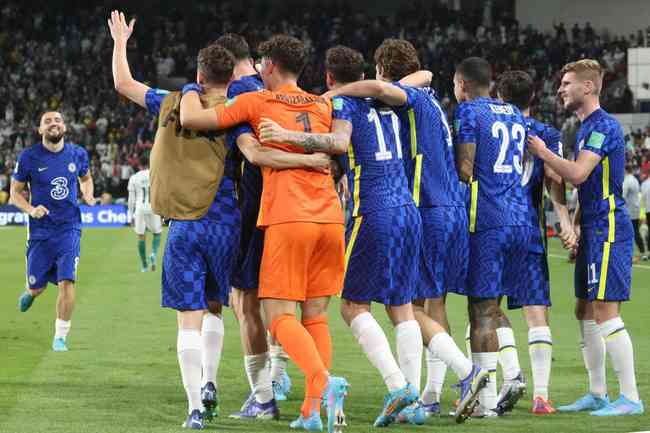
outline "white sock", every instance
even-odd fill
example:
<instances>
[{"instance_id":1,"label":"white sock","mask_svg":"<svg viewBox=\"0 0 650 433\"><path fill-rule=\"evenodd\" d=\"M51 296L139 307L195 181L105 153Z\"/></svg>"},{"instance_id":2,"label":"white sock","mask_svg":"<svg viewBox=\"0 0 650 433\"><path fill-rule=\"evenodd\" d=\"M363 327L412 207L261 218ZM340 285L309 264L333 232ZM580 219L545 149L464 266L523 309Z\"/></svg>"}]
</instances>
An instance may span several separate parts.
<instances>
[{"instance_id":1,"label":"white sock","mask_svg":"<svg viewBox=\"0 0 650 433\"><path fill-rule=\"evenodd\" d=\"M599 328L606 345L606 350L612 362L612 365L618 378L620 389L620 394L624 396L631 401L638 402L639 398L635 375L633 347L629 334L625 328L624 323L620 317L616 317L600 324Z\"/></svg>"},{"instance_id":2,"label":"white sock","mask_svg":"<svg viewBox=\"0 0 650 433\"><path fill-rule=\"evenodd\" d=\"M224 338L224 324L222 318L209 312L203 318L201 334L202 340L202 386L205 386L208 382L212 382L217 387L217 373L221 358Z\"/></svg>"},{"instance_id":3,"label":"white sock","mask_svg":"<svg viewBox=\"0 0 650 433\"><path fill-rule=\"evenodd\" d=\"M270 344L269 347L270 370L270 374L271 380L277 383L282 383L282 378L287 368L288 360L288 356L283 349L281 345L274 345Z\"/></svg>"},{"instance_id":4,"label":"white sock","mask_svg":"<svg viewBox=\"0 0 650 433\"><path fill-rule=\"evenodd\" d=\"M391 351L389 343L381 327L370 313L366 312L359 315L353 319L350 325L353 334L361 346L364 352L374 367L378 369L387 387L390 392L403 388L407 385L406 379L399 367Z\"/></svg>"},{"instance_id":5,"label":"white sock","mask_svg":"<svg viewBox=\"0 0 650 433\"><path fill-rule=\"evenodd\" d=\"M61 338L66 339L70 329L71 325L71 321L65 321L57 318L55 321L55 338Z\"/></svg>"},{"instance_id":6,"label":"white sock","mask_svg":"<svg viewBox=\"0 0 650 433\"><path fill-rule=\"evenodd\" d=\"M422 357L423 349L421 331L417 321L412 320L399 323L395 328L396 332L396 338L397 356L400 368L409 383L413 385L419 392L421 384Z\"/></svg>"},{"instance_id":7,"label":"white sock","mask_svg":"<svg viewBox=\"0 0 650 433\"><path fill-rule=\"evenodd\" d=\"M472 353L472 358L475 364L479 365L483 369L489 371L489 381L486 387L481 390L479 394L479 399L482 406L487 409L495 409L497 404L497 392L496 373L498 353L496 352L480 352L476 353Z\"/></svg>"},{"instance_id":8,"label":"white sock","mask_svg":"<svg viewBox=\"0 0 650 433\"><path fill-rule=\"evenodd\" d=\"M508 327L502 327L496 329L499 344L498 361L502 368L504 381L513 381L521 372L518 356L516 348L514 334L512 328Z\"/></svg>"},{"instance_id":9,"label":"white sock","mask_svg":"<svg viewBox=\"0 0 650 433\"><path fill-rule=\"evenodd\" d=\"M606 348L598 326L594 320L582 320L579 322L582 336L582 343L581 345L585 366L588 372L589 380L589 391L596 396L603 398L607 393L606 379L605 358Z\"/></svg>"},{"instance_id":10,"label":"white sock","mask_svg":"<svg viewBox=\"0 0 650 433\"><path fill-rule=\"evenodd\" d=\"M266 366L269 355L268 351L263 353L255 355L248 355L244 356L246 373L253 392L258 403L266 403L274 398L271 380L270 371Z\"/></svg>"},{"instance_id":11,"label":"white sock","mask_svg":"<svg viewBox=\"0 0 650 433\"><path fill-rule=\"evenodd\" d=\"M426 350L425 354L427 363L427 381L424 389L421 395L421 400L424 404L428 405L439 402L447 369L447 365L439 358L432 354L431 350Z\"/></svg>"},{"instance_id":12,"label":"white sock","mask_svg":"<svg viewBox=\"0 0 650 433\"><path fill-rule=\"evenodd\" d=\"M189 413L195 410L204 410L201 398L201 382L202 368L201 364L202 352L202 344L201 335L198 330L190 329L179 329L177 340L177 352L183 385L186 391L188 401Z\"/></svg>"},{"instance_id":13,"label":"white sock","mask_svg":"<svg viewBox=\"0 0 650 433\"><path fill-rule=\"evenodd\" d=\"M465 338L466 352L468 358L470 359L472 358L471 339L471 324L468 323L466 330Z\"/></svg>"},{"instance_id":14,"label":"white sock","mask_svg":"<svg viewBox=\"0 0 650 433\"><path fill-rule=\"evenodd\" d=\"M465 357L461 350L457 346L451 336L445 332L440 332L432 337L429 343L428 347L432 354L439 358L455 372L459 379L464 379L471 373L473 365L471 361Z\"/></svg>"},{"instance_id":15,"label":"white sock","mask_svg":"<svg viewBox=\"0 0 650 433\"><path fill-rule=\"evenodd\" d=\"M544 400L548 400L548 390L550 377L552 357L552 340L551 331L548 326L530 328L528 334L529 353L530 357L534 388L533 398L541 396Z\"/></svg>"}]
</instances>

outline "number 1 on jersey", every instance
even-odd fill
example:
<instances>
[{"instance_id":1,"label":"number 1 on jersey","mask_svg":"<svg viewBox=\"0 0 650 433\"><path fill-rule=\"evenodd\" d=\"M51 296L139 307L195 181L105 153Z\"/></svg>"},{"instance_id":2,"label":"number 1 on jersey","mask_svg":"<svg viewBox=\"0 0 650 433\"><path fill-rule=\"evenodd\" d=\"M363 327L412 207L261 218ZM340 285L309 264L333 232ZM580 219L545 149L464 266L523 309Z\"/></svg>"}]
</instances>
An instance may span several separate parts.
<instances>
[{"instance_id":1,"label":"number 1 on jersey","mask_svg":"<svg viewBox=\"0 0 650 433\"><path fill-rule=\"evenodd\" d=\"M309 116L307 112L301 112L300 114L296 116L296 122L298 123L302 123L304 131L305 132L312 132Z\"/></svg>"}]
</instances>

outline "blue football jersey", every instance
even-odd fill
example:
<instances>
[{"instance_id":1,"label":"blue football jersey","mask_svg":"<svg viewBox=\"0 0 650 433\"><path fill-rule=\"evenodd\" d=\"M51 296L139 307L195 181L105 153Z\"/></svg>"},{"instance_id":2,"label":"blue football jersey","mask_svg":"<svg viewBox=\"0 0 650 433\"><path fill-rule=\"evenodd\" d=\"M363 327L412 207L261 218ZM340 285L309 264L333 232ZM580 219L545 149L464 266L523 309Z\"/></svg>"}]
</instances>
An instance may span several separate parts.
<instances>
[{"instance_id":1,"label":"blue football jersey","mask_svg":"<svg viewBox=\"0 0 650 433\"><path fill-rule=\"evenodd\" d=\"M235 175L238 165L232 151L228 151L224 163L224 176L223 176L214 200L206 215L207 217L215 219L220 219L223 213L230 213L234 208L233 204L236 200L235 183ZM165 97L170 93L166 90L150 88L145 95L145 101L148 112L154 116L158 116L160 111L160 107ZM225 145L228 146L228 140Z\"/></svg>"},{"instance_id":2,"label":"blue football jersey","mask_svg":"<svg viewBox=\"0 0 650 433\"><path fill-rule=\"evenodd\" d=\"M414 201L418 207L447 206L465 206L466 187L460 182L456 169L453 148L452 134L445 114L432 89L428 88L415 88L393 83L405 91L407 95L407 103L396 110L403 126L400 134L403 147L405 164L408 178Z\"/></svg>"},{"instance_id":3,"label":"blue football jersey","mask_svg":"<svg viewBox=\"0 0 650 433\"><path fill-rule=\"evenodd\" d=\"M248 162L239 151L236 144L236 140L241 134L248 133L255 133L249 124L240 124L229 130L227 135L228 145L236 155L235 160L240 171L239 199L242 209L249 210L257 217L262 189L262 176L260 168ZM262 90L264 86L260 76L258 75L244 76L230 83L227 90L227 97L230 99L244 93Z\"/></svg>"},{"instance_id":4,"label":"blue football jersey","mask_svg":"<svg viewBox=\"0 0 650 433\"><path fill-rule=\"evenodd\" d=\"M524 187L526 188L531 199L531 205L529 208L529 220L531 227L537 229L532 232L531 243L529 250L533 252L542 253L546 250L546 221L544 207L544 162L538 158L526 153L526 159L523 178ZM558 130L531 117L525 118L528 130L528 134L537 136L541 138L549 149L562 158L562 151L561 134Z\"/></svg>"},{"instance_id":5,"label":"blue football jersey","mask_svg":"<svg viewBox=\"0 0 650 433\"><path fill-rule=\"evenodd\" d=\"M578 194L581 213L581 227L593 229L602 234L606 234L609 242L628 239L632 234L629 229L631 225L622 194L622 188L625 172L625 144L623 131L618 121L602 109L598 109L587 117L583 122L577 134L575 156L582 150L588 150L597 154L603 158L591 173L585 182L578 186Z\"/></svg>"},{"instance_id":6,"label":"blue football jersey","mask_svg":"<svg viewBox=\"0 0 650 433\"><path fill-rule=\"evenodd\" d=\"M378 210L401 206L413 203L403 163L402 146L400 142L400 122L395 112L387 107L381 107L369 99L345 97L335 97L332 102L334 119L346 120L352 124L352 134L347 156L339 159L348 178L349 188L352 199L350 203L353 217Z\"/></svg>"},{"instance_id":7,"label":"blue football jersey","mask_svg":"<svg viewBox=\"0 0 650 433\"><path fill-rule=\"evenodd\" d=\"M469 227L471 233L497 227L529 225L529 214L530 198L522 183L524 164L524 154L526 142L526 122L520 111L512 105L488 98L481 97L459 104L456 110L454 120L455 144L476 143L476 151L472 178L470 186L469 217Z\"/></svg>"},{"instance_id":8,"label":"blue football jersey","mask_svg":"<svg viewBox=\"0 0 650 433\"><path fill-rule=\"evenodd\" d=\"M78 203L78 178L86 175L89 169L88 156L86 150L74 144L66 142L61 152L53 153L46 149L42 143L37 143L26 149L20 155L13 176L14 180L30 184L31 206L43 205L49 210L49 214L39 219L29 218L29 239L47 239L56 234L66 230L81 228L81 216Z\"/></svg>"}]
</instances>

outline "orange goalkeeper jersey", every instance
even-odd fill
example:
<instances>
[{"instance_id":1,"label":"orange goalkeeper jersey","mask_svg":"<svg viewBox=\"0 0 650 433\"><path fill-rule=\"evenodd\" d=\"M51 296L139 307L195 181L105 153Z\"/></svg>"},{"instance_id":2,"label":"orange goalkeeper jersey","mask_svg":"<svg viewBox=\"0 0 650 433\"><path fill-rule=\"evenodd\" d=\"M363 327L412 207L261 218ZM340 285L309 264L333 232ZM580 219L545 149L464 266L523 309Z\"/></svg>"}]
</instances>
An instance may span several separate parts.
<instances>
[{"instance_id":1,"label":"orange goalkeeper jersey","mask_svg":"<svg viewBox=\"0 0 650 433\"><path fill-rule=\"evenodd\" d=\"M343 212L331 176L327 174L307 169L293 169L277 170L262 166L263 188L257 224L260 227L289 222L344 223ZM332 108L330 100L306 92L294 85L285 85L275 91L264 90L241 94L216 107L219 128L228 128L240 123L250 123L259 136L259 125L262 118L269 118L287 130L321 133L331 132L332 116ZM264 145L291 152L304 153L304 148L282 143L273 143Z\"/></svg>"}]
</instances>

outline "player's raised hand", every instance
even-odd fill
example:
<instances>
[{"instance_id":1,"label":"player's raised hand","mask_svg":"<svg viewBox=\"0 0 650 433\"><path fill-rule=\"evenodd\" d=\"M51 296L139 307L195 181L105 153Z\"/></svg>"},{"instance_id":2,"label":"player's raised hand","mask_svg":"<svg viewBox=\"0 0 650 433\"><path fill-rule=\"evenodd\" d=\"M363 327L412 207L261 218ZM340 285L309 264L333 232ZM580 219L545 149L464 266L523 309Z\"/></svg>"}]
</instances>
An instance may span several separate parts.
<instances>
[{"instance_id":1,"label":"player's raised hand","mask_svg":"<svg viewBox=\"0 0 650 433\"><path fill-rule=\"evenodd\" d=\"M274 121L270 119L266 118L262 118L259 127L259 138L262 143L271 142L281 143L286 141L286 133L287 131Z\"/></svg>"},{"instance_id":2,"label":"player's raised hand","mask_svg":"<svg viewBox=\"0 0 650 433\"><path fill-rule=\"evenodd\" d=\"M32 218L37 219L39 219L49 214L49 211L45 206L41 205L37 205L39 206L33 208L30 212L29 214Z\"/></svg>"},{"instance_id":3,"label":"player's raised hand","mask_svg":"<svg viewBox=\"0 0 650 433\"><path fill-rule=\"evenodd\" d=\"M527 148L532 154L536 156L540 156L542 152L546 149L546 145L544 141L540 138L538 136L529 134L527 140L528 140L528 144Z\"/></svg>"},{"instance_id":4,"label":"player's raised hand","mask_svg":"<svg viewBox=\"0 0 650 433\"><path fill-rule=\"evenodd\" d=\"M111 12L111 16L108 20L108 24L111 36L116 43L120 42L124 43L128 40L132 33L134 28L135 20L136 19L132 19L127 25L127 22L124 13L115 10Z\"/></svg>"}]
</instances>

